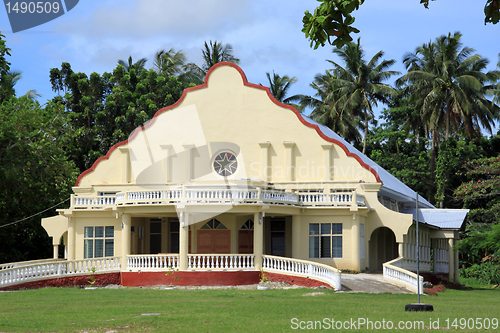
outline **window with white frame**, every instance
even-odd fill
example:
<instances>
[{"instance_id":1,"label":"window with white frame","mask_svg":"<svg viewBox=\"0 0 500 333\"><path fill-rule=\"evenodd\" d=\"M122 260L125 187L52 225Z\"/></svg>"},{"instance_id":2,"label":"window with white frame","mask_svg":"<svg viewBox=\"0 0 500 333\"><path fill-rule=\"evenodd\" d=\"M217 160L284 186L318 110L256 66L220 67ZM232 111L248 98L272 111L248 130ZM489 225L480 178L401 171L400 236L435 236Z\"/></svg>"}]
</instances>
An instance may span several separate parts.
<instances>
[{"instance_id":1,"label":"window with white frame","mask_svg":"<svg viewBox=\"0 0 500 333\"><path fill-rule=\"evenodd\" d=\"M309 258L342 258L342 223L309 223Z\"/></svg>"},{"instance_id":2,"label":"window with white frame","mask_svg":"<svg viewBox=\"0 0 500 333\"><path fill-rule=\"evenodd\" d=\"M90 227L84 227L84 258L91 258L110 257L114 256L114 226L92 226Z\"/></svg>"}]
</instances>

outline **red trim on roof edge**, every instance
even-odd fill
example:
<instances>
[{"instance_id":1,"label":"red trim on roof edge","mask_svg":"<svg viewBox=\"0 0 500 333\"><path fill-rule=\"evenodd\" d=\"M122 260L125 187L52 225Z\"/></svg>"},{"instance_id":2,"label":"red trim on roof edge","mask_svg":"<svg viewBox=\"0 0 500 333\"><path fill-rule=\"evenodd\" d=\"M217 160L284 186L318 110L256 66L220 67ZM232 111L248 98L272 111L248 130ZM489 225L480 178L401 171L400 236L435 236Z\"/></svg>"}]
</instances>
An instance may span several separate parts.
<instances>
[{"instance_id":1,"label":"red trim on roof edge","mask_svg":"<svg viewBox=\"0 0 500 333\"><path fill-rule=\"evenodd\" d=\"M381 183L380 177L374 169L362 161L362 159L355 153L350 152L344 144L337 140L329 137L320 130L319 126L307 122L297 110L293 106L282 103L275 99L268 87L266 87L248 82L245 74L239 66L230 62L220 62L211 67L205 76L204 83L198 86L185 89L179 100L170 106L159 109L152 118L146 125L136 128L132 134L128 139L116 144L109 149L106 155L101 157L94 162L91 168L86 170L80 174L76 181L75 186L79 186L81 179L86 175L93 171L102 160L107 160L112 152L117 148L129 142L127 141L134 139L141 130L144 130L151 126L155 121L157 116L164 112L172 109L180 105L185 98L188 92L194 91L208 87L208 78L215 69L222 66L229 66L235 68L240 74L243 80L244 86L265 90L269 98L278 106L289 109L294 112L303 125L315 129L318 134L325 140L336 144L343 149L347 156L355 158L362 167L370 171L376 178L377 182Z\"/></svg>"}]
</instances>

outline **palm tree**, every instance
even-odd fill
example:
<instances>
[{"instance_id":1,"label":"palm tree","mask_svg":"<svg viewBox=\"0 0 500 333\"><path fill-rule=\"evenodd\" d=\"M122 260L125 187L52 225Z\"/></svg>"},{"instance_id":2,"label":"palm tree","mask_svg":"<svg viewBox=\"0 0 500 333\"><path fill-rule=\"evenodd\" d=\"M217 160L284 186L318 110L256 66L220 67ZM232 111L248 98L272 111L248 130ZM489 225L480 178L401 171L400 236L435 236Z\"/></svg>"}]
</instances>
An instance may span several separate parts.
<instances>
[{"instance_id":1,"label":"palm tree","mask_svg":"<svg viewBox=\"0 0 500 333\"><path fill-rule=\"evenodd\" d=\"M202 66L203 71L206 73L211 67L217 63L225 61L231 62L239 65L240 60L233 55L233 49L232 45L228 43L224 45L220 42L216 41L212 42L210 39L209 44L205 41L204 45L204 49L202 51L204 63Z\"/></svg>"},{"instance_id":2,"label":"palm tree","mask_svg":"<svg viewBox=\"0 0 500 333\"><path fill-rule=\"evenodd\" d=\"M435 42L430 42L417 48L415 53L406 53L403 60L409 72L396 81L397 85L403 88L403 93L408 95L420 112L425 122L433 142L433 148L438 147L443 133L446 140L452 133L454 127L456 133L463 132L466 137L473 138L480 134L480 128L485 127L491 134L491 126L498 117L500 108L486 98L494 93L493 86L488 86L488 82L495 83L500 77L500 72L496 71L484 72L489 61L474 53L474 49L462 46L460 40L461 34L457 31L453 36L449 34L438 37Z\"/></svg>"},{"instance_id":3,"label":"palm tree","mask_svg":"<svg viewBox=\"0 0 500 333\"><path fill-rule=\"evenodd\" d=\"M500 80L497 81L499 82L494 83L494 84L491 88L491 92L493 96L493 102L498 105L499 103L500 105ZM498 61L497 66L500 71L500 52L498 55Z\"/></svg>"},{"instance_id":4,"label":"palm tree","mask_svg":"<svg viewBox=\"0 0 500 333\"><path fill-rule=\"evenodd\" d=\"M486 97L494 95L495 89L494 84L500 79L500 71L494 71L486 72L487 60L476 54L474 48L462 47L460 32L444 35L437 38L435 42L430 42L418 47L415 53L407 53L402 60L409 72L396 81L397 85L403 88L402 92L407 95L420 113L431 141L431 174L433 178L436 164L437 151L443 136L446 140L454 133L470 138L480 137L481 127L486 129L491 133L494 122L499 118L500 108ZM444 195L444 186L440 195Z\"/></svg>"},{"instance_id":5,"label":"palm tree","mask_svg":"<svg viewBox=\"0 0 500 333\"><path fill-rule=\"evenodd\" d=\"M142 70L144 68L147 61L147 59L146 58L142 58L138 60L138 61L134 63L132 59L132 56L129 56L128 61L120 60L118 60L118 64L122 65L128 73L131 69L135 69L138 72Z\"/></svg>"},{"instance_id":6,"label":"palm tree","mask_svg":"<svg viewBox=\"0 0 500 333\"><path fill-rule=\"evenodd\" d=\"M153 69L161 75L171 76L175 76L187 86L189 83L202 84L203 72L198 66L193 63L186 63L187 58L182 51L176 51L172 49L158 51L155 56L153 67Z\"/></svg>"},{"instance_id":7,"label":"palm tree","mask_svg":"<svg viewBox=\"0 0 500 333\"><path fill-rule=\"evenodd\" d=\"M340 49L334 49L333 53L339 56L344 63L344 67L334 61L328 60L334 66L335 78L333 83L337 90L339 98L334 104L335 108L341 113L346 113L351 117L359 117L364 120L363 129L364 129L363 148L363 153L366 153L366 138L368 134L369 121L373 118L373 106L377 106L379 101L388 104L388 98L397 95L397 90L382 82L399 73L399 72L386 70L395 63L395 60L383 60L379 63L385 52L380 51L373 56L367 64L364 58L364 52L360 45L360 38L356 43L350 42Z\"/></svg>"},{"instance_id":8,"label":"palm tree","mask_svg":"<svg viewBox=\"0 0 500 333\"><path fill-rule=\"evenodd\" d=\"M160 74L165 74L169 76L176 76L181 73L186 62L187 58L182 51L176 51L172 48L168 50L161 50L156 53L153 65L153 69Z\"/></svg>"},{"instance_id":9,"label":"palm tree","mask_svg":"<svg viewBox=\"0 0 500 333\"><path fill-rule=\"evenodd\" d=\"M18 81L22 78L21 72L19 71L15 71L9 70L2 78L2 85L5 90L1 95L5 95L5 97L10 96L14 96L16 95L14 86L16 85ZM36 99L36 97L41 97L41 95L37 93L36 94L36 90L30 90L24 95L22 96L26 97L32 100Z\"/></svg>"},{"instance_id":10,"label":"palm tree","mask_svg":"<svg viewBox=\"0 0 500 333\"><path fill-rule=\"evenodd\" d=\"M337 106L337 102L340 96L338 88L335 84L337 77L330 71L326 71L325 74L319 74L315 76L314 81L310 85L316 92L314 96L298 95L289 98L292 100L298 100L303 109L308 107L313 109L309 117L321 124L328 127L351 143L356 144L361 142L362 137L359 131L361 121L358 116L352 116L339 110Z\"/></svg>"},{"instance_id":11,"label":"palm tree","mask_svg":"<svg viewBox=\"0 0 500 333\"><path fill-rule=\"evenodd\" d=\"M277 101L284 103L288 103L296 97L294 96L288 98L285 98L292 84L298 81L295 77L288 77L287 75L281 76L273 72L273 76L268 72L266 73L269 83L269 87L272 94Z\"/></svg>"}]
</instances>

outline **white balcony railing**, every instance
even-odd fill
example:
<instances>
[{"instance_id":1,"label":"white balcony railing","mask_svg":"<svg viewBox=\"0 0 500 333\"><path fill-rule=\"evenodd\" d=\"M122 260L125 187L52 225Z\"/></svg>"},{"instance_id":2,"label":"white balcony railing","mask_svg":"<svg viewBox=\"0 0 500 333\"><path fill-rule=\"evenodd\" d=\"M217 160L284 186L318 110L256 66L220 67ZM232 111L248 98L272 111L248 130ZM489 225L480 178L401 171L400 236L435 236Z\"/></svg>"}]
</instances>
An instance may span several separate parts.
<instances>
[{"instance_id":1,"label":"white balcony railing","mask_svg":"<svg viewBox=\"0 0 500 333\"><path fill-rule=\"evenodd\" d=\"M64 262L67 260L63 259L55 259L51 258L49 259L43 259L27 261L16 262L10 263L0 264L0 270L2 270L17 267L29 266L35 264L43 264L60 262Z\"/></svg>"},{"instance_id":2,"label":"white balcony railing","mask_svg":"<svg viewBox=\"0 0 500 333\"><path fill-rule=\"evenodd\" d=\"M264 189L256 188L239 188L235 187L223 188L219 187L211 188L199 188L191 186L184 186L179 188L164 190L136 191L130 191L120 192L113 196L86 196L72 195L72 207L79 209L104 209L109 207L113 207L127 205L151 205L162 204L166 205L183 203L218 204L267 204L286 205L303 207L314 206L348 207L357 206L365 207L364 197L353 191L330 193L300 192L289 192L281 190Z\"/></svg>"},{"instance_id":3,"label":"white balcony railing","mask_svg":"<svg viewBox=\"0 0 500 333\"><path fill-rule=\"evenodd\" d=\"M178 254L156 254L152 255L148 254L141 255L127 255L127 269L132 270L160 270L177 269L179 268L178 261Z\"/></svg>"},{"instance_id":4,"label":"white balcony railing","mask_svg":"<svg viewBox=\"0 0 500 333\"><path fill-rule=\"evenodd\" d=\"M404 286L409 289L416 293L418 289L418 283L419 285L419 289L421 294L423 294L423 277L419 276L417 279L417 274L403 268L403 259L404 258L400 257L383 264L383 275L384 277Z\"/></svg>"},{"instance_id":5,"label":"white balcony railing","mask_svg":"<svg viewBox=\"0 0 500 333\"><path fill-rule=\"evenodd\" d=\"M109 195L107 196L73 196L72 205L76 208L87 208L85 209L92 208L102 208L111 207L116 205L116 195Z\"/></svg>"},{"instance_id":6,"label":"white balcony railing","mask_svg":"<svg viewBox=\"0 0 500 333\"><path fill-rule=\"evenodd\" d=\"M254 262L254 255L228 254L193 254L188 256L188 270L251 270L255 269Z\"/></svg>"},{"instance_id":7,"label":"white balcony railing","mask_svg":"<svg viewBox=\"0 0 500 333\"><path fill-rule=\"evenodd\" d=\"M340 271L333 267L318 263L302 260L265 255L263 257L263 269L266 271L292 274L297 276L306 277L326 282L336 290L341 291L341 275Z\"/></svg>"},{"instance_id":8,"label":"white balcony railing","mask_svg":"<svg viewBox=\"0 0 500 333\"><path fill-rule=\"evenodd\" d=\"M52 262L45 262L27 265L21 265L6 269L0 270L0 287L11 284L28 282L35 280L60 277L70 275L94 273L93 270L97 273L111 272L120 271L120 257L108 257L106 258L101 258L66 261L53 260Z\"/></svg>"}]
</instances>

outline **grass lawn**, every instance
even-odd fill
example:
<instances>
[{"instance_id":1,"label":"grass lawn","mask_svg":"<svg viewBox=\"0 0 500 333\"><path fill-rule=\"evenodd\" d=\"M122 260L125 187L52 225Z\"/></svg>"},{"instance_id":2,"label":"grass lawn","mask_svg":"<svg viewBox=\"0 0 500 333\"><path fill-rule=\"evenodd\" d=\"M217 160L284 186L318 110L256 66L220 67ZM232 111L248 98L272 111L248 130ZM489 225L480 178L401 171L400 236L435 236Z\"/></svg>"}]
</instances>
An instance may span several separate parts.
<instances>
[{"instance_id":1,"label":"grass lawn","mask_svg":"<svg viewBox=\"0 0 500 333\"><path fill-rule=\"evenodd\" d=\"M0 293L0 332L58 332L91 331L103 332L114 330L121 332L154 331L185 332L226 332L230 331L261 332L302 331L291 327L307 327L309 321L322 321L324 330L351 332L387 332L391 331L365 325L338 330L327 329L331 319L358 323L358 318L365 318L374 324L392 321L395 329L399 321L413 325L413 321L423 321L426 328L420 330L407 328L402 331L420 332L430 331L430 321L439 321L439 328L432 332L450 332L444 329L448 317L451 331L456 331L452 326L454 318L468 320L470 327L477 328L476 318L482 318L479 322L483 323L485 318L489 318L490 330L494 332L492 318L496 319L497 327L500 316L500 289L448 290L435 296L422 296L422 302L432 304L435 310L431 313L404 312L405 304L416 302L416 295L400 294L358 294L338 293L325 289L310 289L270 290L266 291L230 289L222 290L169 290L133 288L84 290L75 288L45 288L43 289ZM471 329L460 330L460 321L456 321L458 332L476 332L485 330ZM306 295L317 292L323 293L318 295Z\"/></svg>"}]
</instances>

